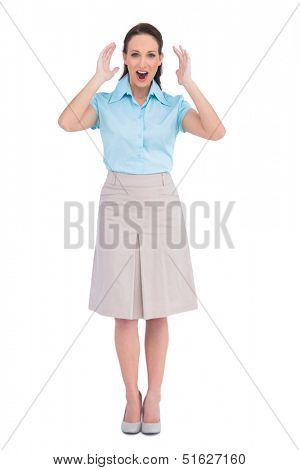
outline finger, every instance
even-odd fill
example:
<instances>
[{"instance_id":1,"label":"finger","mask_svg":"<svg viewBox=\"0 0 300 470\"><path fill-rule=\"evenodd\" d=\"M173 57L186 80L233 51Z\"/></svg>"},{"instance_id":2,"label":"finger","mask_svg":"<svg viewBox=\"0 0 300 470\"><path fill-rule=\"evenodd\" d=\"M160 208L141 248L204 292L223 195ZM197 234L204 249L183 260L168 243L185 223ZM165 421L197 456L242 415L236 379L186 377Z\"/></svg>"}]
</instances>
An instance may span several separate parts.
<instances>
[{"instance_id":1,"label":"finger","mask_svg":"<svg viewBox=\"0 0 300 470\"><path fill-rule=\"evenodd\" d=\"M187 60L186 55L184 49L182 49L182 67L186 67Z\"/></svg>"},{"instance_id":2,"label":"finger","mask_svg":"<svg viewBox=\"0 0 300 470\"><path fill-rule=\"evenodd\" d=\"M179 46L182 54L183 59L185 59L185 50L184 47L183 49L181 45Z\"/></svg>"},{"instance_id":3,"label":"finger","mask_svg":"<svg viewBox=\"0 0 300 470\"><path fill-rule=\"evenodd\" d=\"M189 53L187 51L186 53L187 59L187 63L190 63L191 62L191 58Z\"/></svg>"},{"instance_id":4,"label":"finger","mask_svg":"<svg viewBox=\"0 0 300 470\"><path fill-rule=\"evenodd\" d=\"M114 42L113 45L108 49L107 54L108 55L110 54L111 56L116 47L116 45Z\"/></svg>"},{"instance_id":5,"label":"finger","mask_svg":"<svg viewBox=\"0 0 300 470\"><path fill-rule=\"evenodd\" d=\"M184 57L184 63L187 64L189 59L189 55L186 49L183 49Z\"/></svg>"},{"instance_id":6,"label":"finger","mask_svg":"<svg viewBox=\"0 0 300 470\"><path fill-rule=\"evenodd\" d=\"M174 51L178 57L179 59L180 65L182 62L182 55L180 51L174 46L173 45Z\"/></svg>"},{"instance_id":7,"label":"finger","mask_svg":"<svg viewBox=\"0 0 300 470\"><path fill-rule=\"evenodd\" d=\"M104 59L104 63L107 64L109 63L110 59L112 54L115 49L116 46L114 45L112 45L107 51L105 54Z\"/></svg>"},{"instance_id":8,"label":"finger","mask_svg":"<svg viewBox=\"0 0 300 470\"><path fill-rule=\"evenodd\" d=\"M105 53L105 58L106 60L109 56L110 53L110 56L112 52L116 46L115 43L111 43L107 49Z\"/></svg>"},{"instance_id":9,"label":"finger","mask_svg":"<svg viewBox=\"0 0 300 470\"><path fill-rule=\"evenodd\" d=\"M120 67L115 67L112 72L114 75L119 71Z\"/></svg>"},{"instance_id":10,"label":"finger","mask_svg":"<svg viewBox=\"0 0 300 470\"><path fill-rule=\"evenodd\" d=\"M173 46L173 50L175 54L179 57L178 49L173 45L172 48Z\"/></svg>"},{"instance_id":11,"label":"finger","mask_svg":"<svg viewBox=\"0 0 300 470\"><path fill-rule=\"evenodd\" d=\"M108 45L104 47L102 51L101 50L102 55L104 55L109 47L110 47L112 43L109 43Z\"/></svg>"},{"instance_id":12,"label":"finger","mask_svg":"<svg viewBox=\"0 0 300 470\"><path fill-rule=\"evenodd\" d=\"M102 57L105 58L106 58L107 54L107 53L113 45L114 43L112 42L106 46L103 50L102 53Z\"/></svg>"},{"instance_id":13,"label":"finger","mask_svg":"<svg viewBox=\"0 0 300 470\"><path fill-rule=\"evenodd\" d=\"M180 56L181 58L181 54L182 55L180 50L174 46L173 47L176 52L179 58Z\"/></svg>"}]
</instances>

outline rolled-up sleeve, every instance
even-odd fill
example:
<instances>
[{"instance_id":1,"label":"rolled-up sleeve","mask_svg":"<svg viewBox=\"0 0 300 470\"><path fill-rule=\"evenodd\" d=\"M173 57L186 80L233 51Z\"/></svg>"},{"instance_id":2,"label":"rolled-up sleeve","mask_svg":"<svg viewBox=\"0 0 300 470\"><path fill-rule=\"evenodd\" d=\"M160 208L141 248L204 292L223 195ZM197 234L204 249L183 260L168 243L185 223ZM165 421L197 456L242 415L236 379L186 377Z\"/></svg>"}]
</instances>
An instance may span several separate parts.
<instances>
[{"instance_id":1,"label":"rolled-up sleeve","mask_svg":"<svg viewBox=\"0 0 300 470\"><path fill-rule=\"evenodd\" d=\"M90 101L90 103L95 110L97 115L97 119L94 125L89 128L94 129L100 128L100 121L99 104L99 95L97 92L92 98Z\"/></svg>"},{"instance_id":2,"label":"rolled-up sleeve","mask_svg":"<svg viewBox=\"0 0 300 470\"><path fill-rule=\"evenodd\" d=\"M178 105L177 125L177 132L187 132L183 129L182 125L182 121L186 113L191 107L190 103L184 99L183 95L180 95L180 99Z\"/></svg>"}]
</instances>

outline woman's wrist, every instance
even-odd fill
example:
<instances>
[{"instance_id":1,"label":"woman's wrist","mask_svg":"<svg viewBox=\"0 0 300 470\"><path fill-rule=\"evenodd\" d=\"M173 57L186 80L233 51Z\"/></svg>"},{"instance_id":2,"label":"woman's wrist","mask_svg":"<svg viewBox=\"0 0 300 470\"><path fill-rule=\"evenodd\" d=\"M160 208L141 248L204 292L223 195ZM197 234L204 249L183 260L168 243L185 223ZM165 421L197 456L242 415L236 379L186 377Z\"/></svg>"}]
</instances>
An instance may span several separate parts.
<instances>
[{"instance_id":1,"label":"woman's wrist","mask_svg":"<svg viewBox=\"0 0 300 470\"><path fill-rule=\"evenodd\" d=\"M193 79L191 78L188 79L183 82L182 83L182 87L183 85L186 89L193 85L195 83Z\"/></svg>"},{"instance_id":2,"label":"woman's wrist","mask_svg":"<svg viewBox=\"0 0 300 470\"><path fill-rule=\"evenodd\" d=\"M97 89L101 86L102 86L102 85L105 81L99 74L95 73L92 77L90 81L91 82L94 84Z\"/></svg>"}]
</instances>

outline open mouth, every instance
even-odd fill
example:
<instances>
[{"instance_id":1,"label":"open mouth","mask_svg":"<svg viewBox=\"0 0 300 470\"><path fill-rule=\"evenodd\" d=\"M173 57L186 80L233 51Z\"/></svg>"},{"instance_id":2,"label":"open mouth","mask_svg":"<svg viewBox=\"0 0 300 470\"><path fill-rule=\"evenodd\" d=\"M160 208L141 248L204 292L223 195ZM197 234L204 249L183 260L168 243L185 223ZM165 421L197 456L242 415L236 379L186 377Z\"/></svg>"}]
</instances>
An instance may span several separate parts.
<instances>
[{"instance_id":1,"label":"open mouth","mask_svg":"<svg viewBox=\"0 0 300 470\"><path fill-rule=\"evenodd\" d=\"M148 72L136 71L137 76L139 80L144 81L146 78L148 74Z\"/></svg>"}]
</instances>

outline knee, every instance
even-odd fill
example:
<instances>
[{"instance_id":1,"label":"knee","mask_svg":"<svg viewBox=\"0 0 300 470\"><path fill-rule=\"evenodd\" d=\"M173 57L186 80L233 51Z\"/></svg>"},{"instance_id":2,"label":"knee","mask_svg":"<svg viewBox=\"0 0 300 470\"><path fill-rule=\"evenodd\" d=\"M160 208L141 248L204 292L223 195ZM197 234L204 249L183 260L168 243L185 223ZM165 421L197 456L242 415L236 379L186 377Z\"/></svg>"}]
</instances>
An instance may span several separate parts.
<instances>
[{"instance_id":1,"label":"knee","mask_svg":"<svg viewBox=\"0 0 300 470\"><path fill-rule=\"evenodd\" d=\"M154 318L146 320L146 325L151 326L151 325L155 325L160 326L158 325L163 325L167 324L167 317L162 317L158 318Z\"/></svg>"},{"instance_id":2,"label":"knee","mask_svg":"<svg viewBox=\"0 0 300 470\"><path fill-rule=\"evenodd\" d=\"M137 329L138 321L137 319L130 320L128 319L115 318L115 324L116 328L127 329Z\"/></svg>"}]
</instances>

